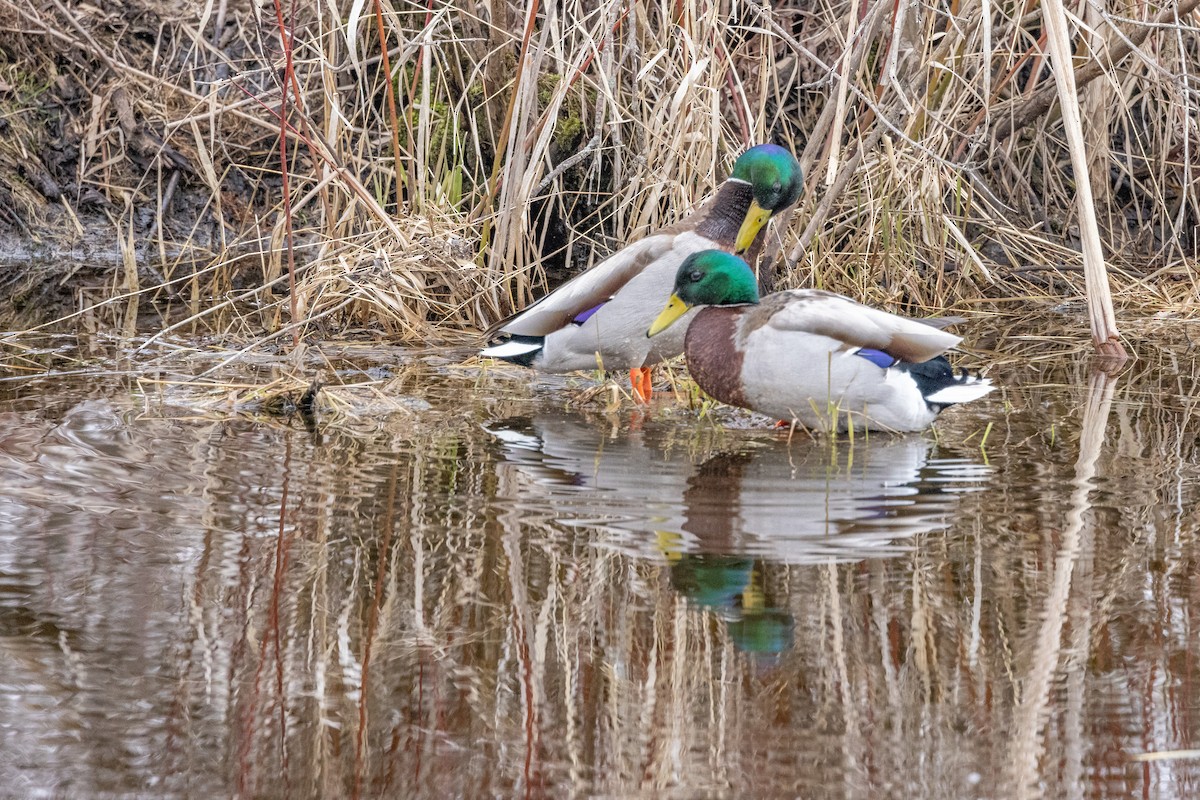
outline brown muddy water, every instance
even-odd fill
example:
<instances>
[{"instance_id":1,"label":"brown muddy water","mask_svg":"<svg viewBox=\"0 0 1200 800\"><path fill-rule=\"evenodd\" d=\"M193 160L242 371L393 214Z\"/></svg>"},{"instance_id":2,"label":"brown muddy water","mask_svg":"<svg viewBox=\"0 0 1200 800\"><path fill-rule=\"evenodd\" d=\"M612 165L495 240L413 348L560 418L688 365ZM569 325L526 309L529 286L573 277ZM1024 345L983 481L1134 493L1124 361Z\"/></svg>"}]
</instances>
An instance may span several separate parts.
<instances>
[{"instance_id":1,"label":"brown muddy water","mask_svg":"<svg viewBox=\"0 0 1200 800\"><path fill-rule=\"evenodd\" d=\"M1200 624L1193 630L1191 600L1200 601L1200 431L1196 395L1197 352L1160 350L1111 379L1090 374L1084 358L995 368L1003 393L946 414L931 434L830 442L695 414L666 396L646 412L571 406L578 382L460 364L454 355L364 349L309 355L355 388L330 390L315 426L254 413L242 389L182 378L203 371L183 358L148 375L77 364L68 374L0 381L0 789L2 797L847 797L851 798L1196 797L1200 786ZM241 373L246 384L265 383L273 365Z\"/></svg>"}]
</instances>

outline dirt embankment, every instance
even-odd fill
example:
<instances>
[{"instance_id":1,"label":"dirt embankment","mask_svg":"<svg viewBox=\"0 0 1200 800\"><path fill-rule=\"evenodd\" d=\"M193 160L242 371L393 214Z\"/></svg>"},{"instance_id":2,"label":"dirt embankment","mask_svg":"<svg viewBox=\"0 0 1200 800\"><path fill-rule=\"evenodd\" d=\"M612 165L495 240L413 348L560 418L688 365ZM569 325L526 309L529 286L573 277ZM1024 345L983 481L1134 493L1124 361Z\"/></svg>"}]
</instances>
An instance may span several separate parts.
<instances>
[{"instance_id":1,"label":"dirt embankment","mask_svg":"<svg viewBox=\"0 0 1200 800\"><path fill-rule=\"evenodd\" d=\"M219 179L222 197L215 203L211 182L203 179L205 159L178 134L180 121L196 113L188 85L169 86L153 73L180 50L172 24L180 21L171 3L144 2L35 8L23 3L0 2L0 196L0 327L11 328L44 322L101 298L158 285L160 295L185 292L189 274L205 265L233 239L246 253L258 248L246 229L256 192L247 174L229 169ZM258 148L265 156L271 132L260 130L240 144L247 151Z\"/></svg>"}]
</instances>

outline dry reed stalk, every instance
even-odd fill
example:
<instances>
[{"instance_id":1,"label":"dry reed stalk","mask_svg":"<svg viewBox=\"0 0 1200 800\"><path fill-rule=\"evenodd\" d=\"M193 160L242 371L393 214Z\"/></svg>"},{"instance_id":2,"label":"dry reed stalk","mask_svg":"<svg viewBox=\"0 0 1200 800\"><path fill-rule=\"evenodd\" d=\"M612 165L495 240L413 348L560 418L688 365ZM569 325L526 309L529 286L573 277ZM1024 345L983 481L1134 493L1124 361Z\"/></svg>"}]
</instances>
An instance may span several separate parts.
<instances>
[{"instance_id":1,"label":"dry reed stalk","mask_svg":"<svg viewBox=\"0 0 1200 800\"><path fill-rule=\"evenodd\" d=\"M1120 363L1128 358L1119 339L1093 196L1092 181L1080 114L1065 8L1060 0L1043 0L1042 17L1047 28L1051 57L1075 181L1083 250L1086 290L1093 340L1101 357Z\"/></svg>"},{"instance_id":2,"label":"dry reed stalk","mask_svg":"<svg viewBox=\"0 0 1200 800\"><path fill-rule=\"evenodd\" d=\"M288 131L289 106L288 99L294 89L297 105L302 101L297 84L293 59L294 31L295 18L290 19L290 25L284 20L283 0L275 0L274 5L279 41L284 54L284 65L281 80L282 87L278 116L280 125L279 134L280 175L283 206L281 217L284 225L284 248L287 258L287 270L291 319L294 323L299 321L296 286L296 270L294 242L292 196L289 185L289 175L290 161ZM292 346L297 347L300 341L300 332L298 326L292 326Z\"/></svg>"}]
</instances>

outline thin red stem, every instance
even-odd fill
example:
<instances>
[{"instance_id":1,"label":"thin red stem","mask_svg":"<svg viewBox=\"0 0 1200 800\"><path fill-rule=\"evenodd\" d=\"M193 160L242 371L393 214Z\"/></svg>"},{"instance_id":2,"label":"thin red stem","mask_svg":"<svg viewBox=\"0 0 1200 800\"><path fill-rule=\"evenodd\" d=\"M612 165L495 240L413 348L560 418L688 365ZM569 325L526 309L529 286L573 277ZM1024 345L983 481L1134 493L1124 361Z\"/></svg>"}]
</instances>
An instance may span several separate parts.
<instances>
[{"instance_id":1,"label":"thin red stem","mask_svg":"<svg viewBox=\"0 0 1200 800\"><path fill-rule=\"evenodd\" d=\"M285 60L284 75L281 89L280 122L281 189L283 197L286 237L285 245L288 262L290 312L292 324L292 347L299 346L300 336L298 302L295 275L295 256L293 244L293 224L288 166L289 154L287 114L289 89L295 87L293 52L295 9L295 0L292 5L290 24L285 22L281 0L275 0L274 4ZM299 101L298 90L296 96Z\"/></svg>"}]
</instances>

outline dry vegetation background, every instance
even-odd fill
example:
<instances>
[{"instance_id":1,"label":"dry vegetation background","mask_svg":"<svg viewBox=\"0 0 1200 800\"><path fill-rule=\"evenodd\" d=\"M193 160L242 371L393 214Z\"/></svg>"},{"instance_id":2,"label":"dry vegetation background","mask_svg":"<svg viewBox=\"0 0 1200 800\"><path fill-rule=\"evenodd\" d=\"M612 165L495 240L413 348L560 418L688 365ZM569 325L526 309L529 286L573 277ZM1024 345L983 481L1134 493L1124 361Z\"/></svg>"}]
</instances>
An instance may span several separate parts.
<instances>
[{"instance_id":1,"label":"dry vegetation background","mask_svg":"<svg viewBox=\"0 0 1200 800\"><path fill-rule=\"evenodd\" d=\"M632 238L677 217L721 182L735 156L749 144L774 139L802 156L808 191L764 252L784 285L819 285L903 310L960 306L982 300L1060 303L1082 289L1075 192L1037 1L956 0L946 3L539 0L360 0L287 4L0 0L0 264L6 328L28 326L73 309L86 324L158 322L248 335L373 327L410 339L442 338L491 323ZM1200 236L1200 37L1199 0L1143 3L1095 1L1068 4L1092 184L1121 317L1194 309Z\"/></svg>"}]
</instances>

